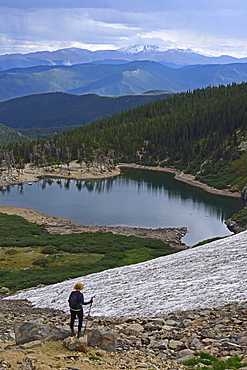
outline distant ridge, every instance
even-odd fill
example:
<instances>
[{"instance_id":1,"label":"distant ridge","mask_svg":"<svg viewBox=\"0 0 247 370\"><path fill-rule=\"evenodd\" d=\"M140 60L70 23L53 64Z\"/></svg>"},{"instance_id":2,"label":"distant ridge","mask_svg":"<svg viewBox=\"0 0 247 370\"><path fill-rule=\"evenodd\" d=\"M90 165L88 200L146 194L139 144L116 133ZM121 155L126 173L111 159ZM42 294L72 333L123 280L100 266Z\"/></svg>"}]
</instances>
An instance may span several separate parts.
<instances>
[{"instance_id":1,"label":"distant ridge","mask_svg":"<svg viewBox=\"0 0 247 370\"><path fill-rule=\"evenodd\" d=\"M94 120L108 116L128 110L144 104L168 97L174 94L160 90L157 91L153 90L141 95L122 96L110 97L103 97L93 94L82 95L80 96L63 93L57 93L37 94L14 99L0 103L0 112L1 122L7 126L20 131L31 137L44 137L72 128L90 123Z\"/></svg>"},{"instance_id":2,"label":"distant ridge","mask_svg":"<svg viewBox=\"0 0 247 370\"><path fill-rule=\"evenodd\" d=\"M117 50L107 50L91 51L86 49L74 48L70 48L62 49L50 52L49 51L45 51L23 54L10 54L0 55L0 71L12 68L17 68L30 67L40 65L63 65L67 66L76 64L87 63L104 60L105 62L114 60L119 61L126 62L138 60L149 60L156 61L169 66L178 67L197 64L217 64L240 63L247 63L247 58L237 58L226 55L223 55L218 57L206 56L195 52L189 49L168 49L153 45L132 45L132 46L121 48Z\"/></svg>"},{"instance_id":3,"label":"distant ridge","mask_svg":"<svg viewBox=\"0 0 247 370\"><path fill-rule=\"evenodd\" d=\"M204 88L210 85L215 86L246 82L247 80L247 63L222 64L206 65L195 65L187 66L175 69L154 61L149 61L140 60L121 64L104 64L90 63L67 66L60 65L46 66L38 66L26 68L17 68L0 72L0 101L3 101L23 96L52 92L64 92L77 95L92 94L104 96L116 96L142 94L151 90L163 90L175 93L182 92L199 88Z\"/></svg>"}]
</instances>

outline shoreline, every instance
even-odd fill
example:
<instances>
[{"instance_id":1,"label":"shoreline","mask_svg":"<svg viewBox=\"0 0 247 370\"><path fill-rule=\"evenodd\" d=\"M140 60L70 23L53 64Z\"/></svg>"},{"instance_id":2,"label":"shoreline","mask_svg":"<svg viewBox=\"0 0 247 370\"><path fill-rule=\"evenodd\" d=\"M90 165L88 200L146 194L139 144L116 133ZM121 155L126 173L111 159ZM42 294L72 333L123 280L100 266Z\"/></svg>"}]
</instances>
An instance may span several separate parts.
<instances>
[{"instance_id":1,"label":"shoreline","mask_svg":"<svg viewBox=\"0 0 247 370\"><path fill-rule=\"evenodd\" d=\"M108 178L117 176L121 173L119 168L110 171L105 168L101 169L97 167L92 167L88 170L85 166L80 166L76 161L72 161L69 166L56 166L38 167L34 167L27 163L23 171L12 170L9 174L6 170L0 178L0 187L4 187L8 186L17 185L25 183L37 182L43 177L48 177L69 179L87 181L94 181Z\"/></svg>"},{"instance_id":2,"label":"shoreline","mask_svg":"<svg viewBox=\"0 0 247 370\"><path fill-rule=\"evenodd\" d=\"M121 174L121 168L130 168L139 169L169 173L174 174L174 179L202 189L207 192L217 195L241 199L242 197L240 191L232 191L225 189L221 190L212 187L199 181L195 180L195 176L188 174L184 174L184 172L174 168L168 167L156 167L134 164L135 163L129 164L121 163L117 165L115 169L110 171L105 168L103 170L97 167L92 167L88 170L85 166L80 166L76 161L72 161L68 167L51 166L39 168L38 167L34 167L29 164L26 165L22 173L15 170L13 170L9 173L4 173L0 178L0 188L8 186L17 185L25 183L37 182L43 177L63 178L66 179L86 181L95 181L109 178L117 176Z\"/></svg>"},{"instance_id":3,"label":"shoreline","mask_svg":"<svg viewBox=\"0 0 247 370\"><path fill-rule=\"evenodd\" d=\"M54 216L48 216L31 209L18 207L6 206L0 206L0 212L5 214L21 216L30 222L36 223L44 226L46 231L51 234L66 234L88 232L92 233L97 232L105 232L103 233L111 232L114 234L129 236L135 236L148 239L158 239L170 245L172 249L177 251L190 248L180 240L186 235L188 231L186 227L168 228L161 228L153 229L137 227L117 226L94 226L79 224L67 219Z\"/></svg>"},{"instance_id":4,"label":"shoreline","mask_svg":"<svg viewBox=\"0 0 247 370\"><path fill-rule=\"evenodd\" d=\"M224 196L228 197L232 197L241 199L241 192L239 191L232 192L232 191L225 189L222 190L214 188L210 186L199 181L195 180L195 176L188 174L184 174L184 172L174 168L168 167L155 167L142 165L132 164L119 164L118 167L139 169L154 171L170 173L174 174L174 179L202 189L207 192L212 194Z\"/></svg>"},{"instance_id":5,"label":"shoreline","mask_svg":"<svg viewBox=\"0 0 247 370\"><path fill-rule=\"evenodd\" d=\"M16 169L9 174L4 174L0 180L0 187L10 186L19 184L37 182L43 177L48 177L70 179L84 181L95 181L109 178L117 176L121 174L121 168L130 168L147 170L171 173L174 174L174 179L202 189L212 194L237 198L241 199L241 192L235 192L233 193L228 190L221 190L213 188L194 179L194 176L186 174L179 170L168 167L155 167L133 164L126 164L120 163L112 172L105 169L103 171L93 166L89 171L74 161L67 167L61 167L57 166L42 168L33 167L28 163L22 173L17 173ZM47 216L31 209L16 207L0 207L0 212L12 215L18 215L32 222L44 225L48 233L59 234L65 234L83 232L112 232L113 234L128 235L133 235L145 238L158 239L169 244L175 250L181 250L189 248L181 239L186 235L188 231L186 227L170 228L160 228L154 229L134 227L116 226L94 226L78 224L67 219L51 216Z\"/></svg>"}]
</instances>

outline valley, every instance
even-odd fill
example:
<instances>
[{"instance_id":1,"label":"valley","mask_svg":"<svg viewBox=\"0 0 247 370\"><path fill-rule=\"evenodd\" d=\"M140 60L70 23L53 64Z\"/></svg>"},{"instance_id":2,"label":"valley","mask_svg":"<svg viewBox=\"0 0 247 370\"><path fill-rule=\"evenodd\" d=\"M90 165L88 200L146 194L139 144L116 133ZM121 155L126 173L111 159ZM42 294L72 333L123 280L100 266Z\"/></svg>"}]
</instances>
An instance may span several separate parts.
<instances>
[{"instance_id":1,"label":"valley","mask_svg":"<svg viewBox=\"0 0 247 370\"><path fill-rule=\"evenodd\" d=\"M247 70L246 23L247 3L227 0L218 2L172 1L95 1L81 0L31 1L1 0L0 5L0 315L0 370L247 370ZM71 306L69 296L79 287L77 305Z\"/></svg>"},{"instance_id":2,"label":"valley","mask_svg":"<svg viewBox=\"0 0 247 370\"><path fill-rule=\"evenodd\" d=\"M145 60L143 61L135 61L122 64L82 64L67 66L58 65L50 66L38 66L27 68L17 68L4 71L0 71L1 84L0 89L0 101L4 101L19 97L42 93L61 92L78 95L87 94L95 94L103 96L117 96L142 94L151 90L163 90L172 93L180 93L210 86L228 85L234 82L239 84L247 81L247 63L242 63L206 65L194 65L187 67L175 68L171 68L154 61Z\"/></svg>"}]
</instances>

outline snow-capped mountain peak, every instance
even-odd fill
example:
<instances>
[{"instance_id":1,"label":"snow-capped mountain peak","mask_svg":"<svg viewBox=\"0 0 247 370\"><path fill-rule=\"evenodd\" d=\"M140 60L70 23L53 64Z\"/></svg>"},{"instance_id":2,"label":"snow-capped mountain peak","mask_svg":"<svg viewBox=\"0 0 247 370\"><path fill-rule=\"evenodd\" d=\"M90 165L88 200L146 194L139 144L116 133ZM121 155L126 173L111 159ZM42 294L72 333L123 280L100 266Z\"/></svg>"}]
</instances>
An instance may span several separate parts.
<instances>
[{"instance_id":1,"label":"snow-capped mountain peak","mask_svg":"<svg viewBox=\"0 0 247 370\"><path fill-rule=\"evenodd\" d=\"M136 54L142 52L142 53L159 52L163 52L167 50L168 49L160 47L153 45L135 45L128 47L124 47L118 50L119 51L125 54Z\"/></svg>"}]
</instances>

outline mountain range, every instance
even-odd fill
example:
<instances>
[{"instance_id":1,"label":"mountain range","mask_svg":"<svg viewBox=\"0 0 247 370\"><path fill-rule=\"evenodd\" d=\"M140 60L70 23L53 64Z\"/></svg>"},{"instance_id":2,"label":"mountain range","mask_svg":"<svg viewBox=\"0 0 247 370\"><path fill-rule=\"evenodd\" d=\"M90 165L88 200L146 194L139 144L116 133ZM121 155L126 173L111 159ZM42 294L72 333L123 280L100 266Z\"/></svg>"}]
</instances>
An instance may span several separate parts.
<instances>
[{"instance_id":1,"label":"mountain range","mask_svg":"<svg viewBox=\"0 0 247 370\"><path fill-rule=\"evenodd\" d=\"M50 52L46 51L36 52L24 54L10 54L0 55L0 71L10 69L10 68L29 67L40 65L47 65L51 66L58 65L63 65L67 66L71 65L95 62L109 64L116 64L139 60L148 60L160 62L162 64L175 68L187 65L204 64L218 64L241 63L247 63L247 58L237 58L227 55L223 55L218 57L206 56L195 52L189 49L167 49L153 45L134 45L129 47L121 48L117 50L107 50L91 51L86 49L74 48L68 48Z\"/></svg>"},{"instance_id":2,"label":"mountain range","mask_svg":"<svg viewBox=\"0 0 247 370\"><path fill-rule=\"evenodd\" d=\"M63 92L80 95L83 94L95 94L105 96L127 95L142 94L147 91L159 89L176 93L206 87L210 85L218 86L247 81L247 63L220 64L206 65L194 65L178 68L172 68L154 61L136 61L122 64L106 64L90 63L67 66L62 65L44 66L40 66L25 68L17 68L0 72L0 102L22 96L52 92Z\"/></svg>"}]
</instances>

